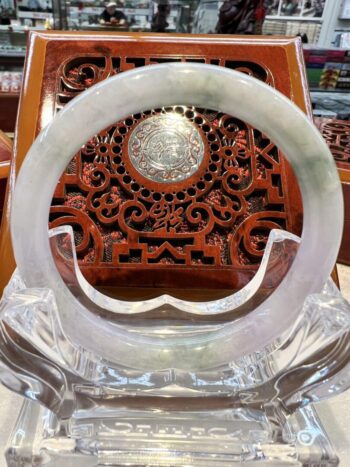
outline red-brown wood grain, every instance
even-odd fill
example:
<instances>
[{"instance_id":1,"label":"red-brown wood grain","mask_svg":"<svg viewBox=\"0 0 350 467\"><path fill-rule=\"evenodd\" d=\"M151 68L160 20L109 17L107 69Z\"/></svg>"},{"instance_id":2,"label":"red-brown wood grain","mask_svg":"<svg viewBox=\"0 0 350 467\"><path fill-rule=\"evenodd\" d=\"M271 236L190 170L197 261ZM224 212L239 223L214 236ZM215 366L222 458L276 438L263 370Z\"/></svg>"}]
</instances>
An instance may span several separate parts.
<instances>
[{"instance_id":1,"label":"red-brown wood grain","mask_svg":"<svg viewBox=\"0 0 350 467\"><path fill-rule=\"evenodd\" d=\"M12 153L12 141L0 130L0 223L1 225L2 214L5 198L5 194L7 182L8 175L9 173L10 161Z\"/></svg>"}]
</instances>

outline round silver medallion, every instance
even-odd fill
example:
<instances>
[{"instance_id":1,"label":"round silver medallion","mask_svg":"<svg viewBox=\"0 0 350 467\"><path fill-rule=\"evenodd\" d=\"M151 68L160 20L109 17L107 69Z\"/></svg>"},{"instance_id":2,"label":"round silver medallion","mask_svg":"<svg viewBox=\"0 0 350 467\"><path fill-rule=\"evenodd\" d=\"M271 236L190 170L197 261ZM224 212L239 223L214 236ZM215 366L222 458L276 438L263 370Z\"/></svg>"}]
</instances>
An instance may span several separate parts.
<instances>
[{"instance_id":1,"label":"round silver medallion","mask_svg":"<svg viewBox=\"0 0 350 467\"><path fill-rule=\"evenodd\" d=\"M131 133L128 146L129 156L133 165L138 172L145 177L155 182L170 183L184 180L190 177L197 171L204 157L204 144L201 136L197 128L185 118L177 114L169 114L151 117L141 122Z\"/></svg>"}]
</instances>

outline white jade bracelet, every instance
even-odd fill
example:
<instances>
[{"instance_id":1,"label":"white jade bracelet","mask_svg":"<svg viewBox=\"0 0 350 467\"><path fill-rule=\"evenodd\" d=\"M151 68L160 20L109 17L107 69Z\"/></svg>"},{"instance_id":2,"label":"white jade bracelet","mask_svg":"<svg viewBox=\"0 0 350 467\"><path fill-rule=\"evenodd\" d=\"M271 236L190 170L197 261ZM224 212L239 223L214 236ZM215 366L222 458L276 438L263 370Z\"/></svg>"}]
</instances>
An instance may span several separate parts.
<instances>
[{"instance_id":1,"label":"white jade bracelet","mask_svg":"<svg viewBox=\"0 0 350 467\"><path fill-rule=\"evenodd\" d=\"M19 271L27 287L42 287L52 289L56 298L63 330L69 340L92 354L112 363L137 368L159 369L174 366L186 369L199 368L209 365L213 366L254 352L273 342L294 324L307 295L321 290L335 263L341 239L343 220L343 205L340 182L331 153L317 130L302 112L284 96L265 84L244 74L216 66L186 63L175 63L150 66L119 74L92 87L70 102L39 135L26 156L18 177L12 204L11 227L15 257ZM250 124L264 133L281 149L294 169L303 196L304 222L301 245L293 264L277 290L252 312L238 320L220 326L214 331L167 339L142 335L119 323L113 323L96 315L84 307L71 293L60 276L53 260L48 239L48 220L50 205L57 182L72 157L91 137L115 122L141 111L180 104L208 108L232 115ZM138 304L114 300L122 312L133 311ZM206 349L209 356L204 364L200 356ZM148 309L157 302L150 301Z\"/></svg>"}]
</instances>

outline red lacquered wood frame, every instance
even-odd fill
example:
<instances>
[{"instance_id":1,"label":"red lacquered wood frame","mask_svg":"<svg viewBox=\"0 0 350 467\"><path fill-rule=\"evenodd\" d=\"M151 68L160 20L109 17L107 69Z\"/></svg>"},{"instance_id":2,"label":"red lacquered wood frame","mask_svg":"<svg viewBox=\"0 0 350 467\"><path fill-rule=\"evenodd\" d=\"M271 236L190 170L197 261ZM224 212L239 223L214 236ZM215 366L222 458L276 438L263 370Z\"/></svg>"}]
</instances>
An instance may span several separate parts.
<instances>
[{"instance_id":1,"label":"red lacquered wood frame","mask_svg":"<svg viewBox=\"0 0 350 467\"><path fill-rule=\"evenodd\" d=\"M113 221L117 227L110 229L103 213L92 210L90 187L93 173L105 162L110 164L117 144L125 155L125 145L116 142L124 127L127 141L129 130L149 115L131 116L130 122L119 122L87 143L63 176L54 196L51 225L58 225L67 221L78 227L77 234L78 251L81 269L88 280L96 286L157 287L168 289L239 289L251 279L258 267L269 230L281 227L298 234L301 232L302 216L301 200L294 176L284 158L266 138L244 123L233 120L228 124L230 116L219 115L209 109L191 109L183 107L181 111L191 122L195 116L206 147L207 167L223 160L228 145L239 149L239 176L244 183L236 187L240 201L245 207L241 219L231 225L231 235L225 230L226 208L232 206L234 197L222 191L222 184L216 183L215 190L204 188L198 181L194 188L206 192L206 198L202 193L189 194L183 186L175 187L171 195L161 201L153 197L156 190L151 186L142 186L142 180L126 181L117 177L116 166L109 170L109 191L102 193L118 210L126 195L130 201L132 183L140 194L132 197L133 203L139 202L138 196L146 198L146 202L163 203L160 209L170 209L171 213L161 225L154 217L141 232L148 230L151 234L130 234L136 228L125 223L119 214ZM36 135L63 105L87 87L114 74L139 66L168 61L196 61L234 68L263 80L289 97L311 118L311 110L303 63L303 56L299 39L284 38L172 35L45 32L31 34L28 48L23 89L20 104L12 171L15 175ZM176 202L180 190L191 198L188 202L205 204L212 225L220 224L220 214L223 226L203 234L193 221L185 219ZM14 267L7 217L3 221L0 249L0 263L8 265L0 270L0 287L7 283ZM13 176L7 193L12 191ZM209 148L213 141L219 148ZM228 175L220 171L221 180ZM246 191L248 179L250 191ZM164 198L168 193L160 193Z\"/></svg>"}]
</instances>

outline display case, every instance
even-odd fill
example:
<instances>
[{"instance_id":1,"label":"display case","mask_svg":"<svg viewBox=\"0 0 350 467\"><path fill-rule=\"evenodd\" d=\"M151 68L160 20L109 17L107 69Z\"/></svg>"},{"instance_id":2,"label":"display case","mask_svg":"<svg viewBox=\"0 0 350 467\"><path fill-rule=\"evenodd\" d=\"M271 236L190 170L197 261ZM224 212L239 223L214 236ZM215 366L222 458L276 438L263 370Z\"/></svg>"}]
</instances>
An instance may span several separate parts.
<instances>
[{"instance_id":1,"label":"display case","mask_svg":"<svg viewBox=\"0 0 350 467\"><path fill-rule=\"evenodd\" d=\"M325 11L326 0L267 0L268 7L267 16L263 30L265 34L302 35L309 43L317 43L320 35Z\"/></svg>"},{"instance_id":2,"label":"display case","mask_svg":"<svg viewBox=\"0 0 350 467\"><path fill-rule=\"evenodd\" d=\"M21 84L24 59L26 47L26 34L23 28L17 28L17 30L9 30L9 27L1 24L0 29L0 130L7 132L14 132Z\"/></svg>"},{"instance_id":3,"label":"display case","mask_svg":"<svg viewBox=\"0 0 350 467\"><path fill-rule=\"evenodd\" d=\"M349 96L350 86L350 49L343 49L334 47L330 48L326 48L314 46L304 45L304 55L308 81L313 104L315 117L321 117L348 120L350 116L350 100Z\"/></svg>"},{"instance_id":4,"label":"display case","mask_svg":"<svg viewBox=\"0 0 350 467\"><path fill-rule=\"evenodd\" d=\"M134 32L155 31L154 18L160 5L166 5L168 10L166 14L164 32L199 33L215 33L218 20L218 12L222 2L215 0L117 0L117 9L125 15L127 20L125 25L111 25L101 24L100 17L106 5L104 0L17 0L1 0L0 5L0 44L0 129L10 133L14 130L19 94L18 84L23 66L28 30L57 29L95 31L103 30L111 32L130 31ZM349 42L350 21L347 17L348 0L264 0L267 14L261 32L266 35L285 35L290 36L301 35L303 39L308 41L305 53L310 88L315 106L315 115L332 118L348 119L349 106L344 94L350 87L350 59L347 52L350 48L344 46ZM336 45L344 44L342 51L338 49L333 50L330 46L332 42ZM322 50L316 49L322 46Z\"/></svg>"},{"instance_id":5,"label":"display case","mask_svg":"<svg viewBox=\"0 0 350 467\"><path fill-rule=\"evenodd\" d=\"M152 20L157 10L157 5L163 2L155 2L147 0L129 0L125 2L117 3L117 9L123 13L127 19L127 27L100 25L100 17L105 8L106 2L99 0L85 0L81 1L73 0L67 3L61 13L61 23L66 25L66 29L75 30L98 30L119 31L123 30L148 32L152 30ZM194 7L198 2L175 0L171 0L167 2L169 10L166 19L167 24L166 28L166 32L191 32L191 27Z\"/></svg>"},{"instance_id":6,"label":"display case","mask_svg":"<svg viewBox=\"0 0 350 467\"><path fill-rule=\"evenodd\" d=\"M15 7L13 0L5 0L1 2L2 14L6 20L6 24L45 28L85 30L121 30L122 28L104 26L100 25L100 16L107 4L102 0L73 0L69 1L53 0L18 0ZM157 11L159 5L166 5L168 10L166 16L166 25L163 32L177 32L210 33L215 32L218 19L218 12L223 2L216 0L117 0L117 7L127 18L127 29L131 31L152 31L152 20ZM339 0L284 0L264 0L266 15L262 32L267 35L302 35L309 43L316 44L321 36L325 36L324 29L329 29L328 18L333 17L335 8L339 21L345 21L346 8L339 4Z\"/></svg>"},{"instance_id":7,"label":"display case","mask_svg":"<svg viewBox=\"0 0 350 467\"><path fill-rule=\"evenodd\" d=\"M123 12L127 19L128 27L109 27L100 24L100 16L104 10L105 6L105 2L101 1L88 0L80 1L73 0L67 4L66 8L67 14L67 20L66 20L68 29L77 30L81 29L88 30L101 30L105 29L112 30L130 29L131 30L151 30L152 6L152 1L132 0L125 3L123 7L118 7L117 9Z\"/></svg>"},{"instance_id":8,"label":"display case","mask_svg":"<svg viewBox=\"0 0 350 467\"><path fill-rule=\"evenodd\" d=\"M289 35L306 34L309 42L313 43L317 43L321 30L325 8L326 0L266 0L264 4L266 8L267 15L263 27L263 33L267 35ZM222 2L215 0L201 0L195 14L193 32L200 33L206 33L215 32L217 20L218 12Z\"/></svg>"}]
</instances>

